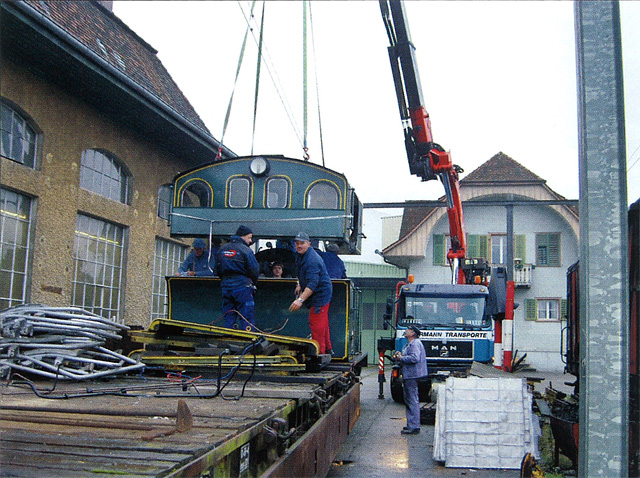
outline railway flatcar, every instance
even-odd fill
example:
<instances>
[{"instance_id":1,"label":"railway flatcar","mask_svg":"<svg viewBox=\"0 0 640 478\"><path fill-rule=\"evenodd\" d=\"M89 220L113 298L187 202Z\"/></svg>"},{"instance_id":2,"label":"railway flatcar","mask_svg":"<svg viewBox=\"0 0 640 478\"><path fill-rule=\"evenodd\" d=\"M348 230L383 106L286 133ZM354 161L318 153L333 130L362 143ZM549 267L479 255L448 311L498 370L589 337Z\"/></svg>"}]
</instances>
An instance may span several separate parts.
<instances>
[{"instance_id":1,"label":"railway flatcar","mask_svg":"<svg viewBox=\"0 0 640 478\"><path fill-rule=\"evenodd\" d=\"M236 158L212 162L177 175L174 179L171 218L171 234L176 237L194 237L227 238L234 233L240 223L252 228L255 237L287 241L294 237L299 231L304 230L314 239L333 242L339 245L341 254L360 254L362 238L362 205L344 175L310 162L277 155L261 155Z\"/></svg>"}]
</instances>

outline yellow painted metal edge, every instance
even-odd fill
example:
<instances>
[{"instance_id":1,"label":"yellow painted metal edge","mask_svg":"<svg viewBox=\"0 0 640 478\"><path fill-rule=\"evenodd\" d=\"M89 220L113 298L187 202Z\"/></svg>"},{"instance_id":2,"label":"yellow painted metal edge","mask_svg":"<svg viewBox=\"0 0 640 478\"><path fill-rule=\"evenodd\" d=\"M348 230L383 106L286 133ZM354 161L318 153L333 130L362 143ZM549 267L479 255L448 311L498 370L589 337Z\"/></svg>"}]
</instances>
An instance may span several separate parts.
<instances>
[{"instance_id":1,"label":"yellow painted metal edge","mask_svg":"<svg viewBox=\"0 0 640 478\"><path fill-rule=\"evenodd\" d=\"M264 337L275 343L312 346L316 350L316 355L319 354L319 347L317 342L311 339L305 339L297 337L286 336L253 332L201 324L170 319L156 319L151 322L148 331L157 331L161 325L175 326L216 335L228 337L233 337L252 340L260 337Z\"/></svg>"}]
</instances>

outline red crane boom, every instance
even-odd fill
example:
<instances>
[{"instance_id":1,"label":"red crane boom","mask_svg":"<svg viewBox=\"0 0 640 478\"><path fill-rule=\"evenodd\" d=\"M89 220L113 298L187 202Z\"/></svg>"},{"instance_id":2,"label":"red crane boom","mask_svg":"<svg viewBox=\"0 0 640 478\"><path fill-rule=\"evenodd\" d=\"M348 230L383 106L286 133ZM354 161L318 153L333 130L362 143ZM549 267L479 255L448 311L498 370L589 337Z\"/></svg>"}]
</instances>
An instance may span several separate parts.
<instances>
[{"instance_id":1,"label":"red crane boom","mask_svg":"<svg viewBox=\"0 0 640 478\"><path fill-rule=\"evenodd\" d=\"M466 240L462 206L459 187L458 176L463 170L452 162L450 153L445 151L440 145L434 142L429 115L424 104L415 54L415 48L411 40L403 2L379 0L381 11L389 39L390 45L388 49L399 108L404 130L405 142L411 174L417 175L424 181L439 179L442 183L445 191L451 241L451 247L446 255L453 272L453 283L463 284L468 282L460 264L466 257Z\"/></svg>"}]
</instances>

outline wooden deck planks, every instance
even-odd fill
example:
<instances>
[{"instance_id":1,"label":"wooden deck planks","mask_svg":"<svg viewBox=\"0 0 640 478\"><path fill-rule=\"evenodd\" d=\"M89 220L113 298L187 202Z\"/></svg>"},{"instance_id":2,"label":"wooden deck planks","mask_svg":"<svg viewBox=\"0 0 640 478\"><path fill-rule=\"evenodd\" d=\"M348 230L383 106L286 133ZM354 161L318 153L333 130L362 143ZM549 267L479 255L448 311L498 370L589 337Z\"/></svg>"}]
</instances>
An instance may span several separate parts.
<instances>
[{"instance_id":1,"label":"wooden deck planks","mask_svg":"<svg viewBox=\"0 0 640 478\"><path fill-rule=\"evenodd\" d=\"M172 430L176 422L178 397L157 397L149 388L142 388L126 396L90 395L83 398L51 399L37 397L30 388L0 387L0 464L3 476L48 476L69 477L100 473L129 473L134 476L159 476L180 468L219 447L223 447L268 418L281 414L294 404L296 398L312 396L318 384L281 384L265 387L259 383L253 383L245 388L245 396L238 400L225 400L219 396L215 398L184 398L193 416L193 426L189 431L161 436L148 440L151 435ZM57 384L55 393L64 392L70 394L87 393L87 384ZM255 398L246 393L249 388L269 388L278 398ZM116 389L121 386L145 386L145 382L127 381L116 383L101 384L90 389ZM225 390L230 397L240 394L243 382L237 382ZM208 384L197 387L201 394L212 394L216 387Z\"/></svg>"}]
</instances>

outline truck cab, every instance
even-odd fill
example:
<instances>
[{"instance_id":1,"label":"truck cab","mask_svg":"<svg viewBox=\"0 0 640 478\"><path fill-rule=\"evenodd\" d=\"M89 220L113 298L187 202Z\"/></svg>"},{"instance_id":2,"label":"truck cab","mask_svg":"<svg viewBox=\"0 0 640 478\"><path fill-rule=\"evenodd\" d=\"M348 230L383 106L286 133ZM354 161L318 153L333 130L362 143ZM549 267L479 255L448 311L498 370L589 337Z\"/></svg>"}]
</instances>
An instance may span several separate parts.
<instances>
[{"instance_id":1,"label":"truck cab","mask_svg":"<svg viewBox=\"0 0 640 478\"><path fill-rule=\"evenodd\" d=\"M420 401L428 401L432 381L442 381L451 375L466 376L474 361L482 363L491 363L495 354L494 346L495 322L504 318L507 306L507 275L504 266L489 266L484 260L466 259L462 267L470 284L415 284L409 279L408 283L402 282L398 284L396 297L388 299L384 322L385 328L392 327L395 332L391 337L381 338L378 343L379 352L392 351L401 351L408 341L402 336L408 327L415 326L420 330L420 339L425 348L428 372L428 376L419 383ZM403 402L402 385L402 368L394 362L390 380L392 398L398 402Z\"/></svg>"},{"instance_id":2,"label":"truck cab","mask_svg":"<svg viewBox=\"0 0 640 478\"><path fill-rule=\"evenodd\" d=\"M396 314L395 339L390 339L384 348L401 351L408 341L403 337L404 329L415 325L420 331L420 338L425 348L429 375L419 384L421 400L426 402L432 381L443 380L451 374L466 374L474 361L488 363L493 355L493 336L492 319L488 309L489 289L486 285L406 284L401 287L395 304ZM402 370L398 364L394 364L391 375L391 393L395 401L402 402Z\"/></svg>"}]
</instances>

